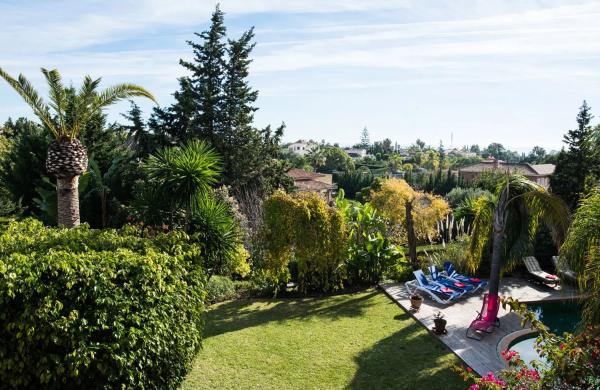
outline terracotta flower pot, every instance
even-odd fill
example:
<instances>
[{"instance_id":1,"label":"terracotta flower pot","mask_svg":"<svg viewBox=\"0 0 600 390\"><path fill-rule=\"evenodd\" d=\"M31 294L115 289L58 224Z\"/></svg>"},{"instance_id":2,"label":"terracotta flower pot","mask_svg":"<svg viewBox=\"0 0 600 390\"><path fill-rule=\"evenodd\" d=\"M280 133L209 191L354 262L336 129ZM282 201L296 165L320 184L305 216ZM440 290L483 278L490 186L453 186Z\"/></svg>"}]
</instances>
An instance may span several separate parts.
<instances>
[{"instance_id":1,"label":"terracotta flower pot","mask_svg":"<svg viewBox=\"0 0 600 390\"><path fill-rule=\"evenodd\" d=\"M418 311L423 301L423 298L420 296L411 296L410 300L411 302L411 308L415 310L416 311Z\"/></svg>"}]
</instances>

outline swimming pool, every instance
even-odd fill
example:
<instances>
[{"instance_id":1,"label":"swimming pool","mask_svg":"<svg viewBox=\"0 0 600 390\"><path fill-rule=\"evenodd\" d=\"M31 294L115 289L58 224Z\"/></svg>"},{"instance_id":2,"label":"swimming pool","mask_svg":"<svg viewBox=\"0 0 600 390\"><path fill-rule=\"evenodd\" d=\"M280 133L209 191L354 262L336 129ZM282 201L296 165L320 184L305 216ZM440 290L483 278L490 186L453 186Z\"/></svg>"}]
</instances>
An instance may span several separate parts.
<instances>
[{"instance_id":1,"label":"swimming pool","mask_svg":"<svg viewBox=\"0 0 600 390\"><path fill-rule=\"evenodd\" d=\"M581 304L576 301L557 301L553 302L539 302L527 304L529 310L533 311L538 319L548 326L551 332L559 334L566 332L574 332L581 320ZM536 337L537 333L529 333L512 341L508 349L518 352L522 359L529 364L534 359L544 363L544 359L540 357L534 347Z\"/></svg>"}]
</instances>

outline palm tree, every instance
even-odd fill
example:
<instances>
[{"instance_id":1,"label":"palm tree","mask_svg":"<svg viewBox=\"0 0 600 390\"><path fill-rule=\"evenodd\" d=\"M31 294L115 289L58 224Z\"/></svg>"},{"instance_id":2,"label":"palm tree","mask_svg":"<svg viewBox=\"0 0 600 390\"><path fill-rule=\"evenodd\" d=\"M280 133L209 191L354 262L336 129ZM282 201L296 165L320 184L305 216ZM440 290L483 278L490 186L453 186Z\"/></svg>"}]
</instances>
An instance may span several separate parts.
<instances>
[{"instance_id":1,"label":"palm tree","mask_svg":"<svg viewBox=\"0 0 600 390\"><path fill-rule=\"evenodd\" d=\"M58 225L70 228L78 225L80 221L78 189L79 177L87 168L88 163L87 150L77 138L92 115L122 99L138 96L145 97L155 101L153 95L142 87L132 84L118 84L99 92L97 90L101 78L93 80L90 76L86 76L79 91L75 92L72 87L64 87L60 73L56 70L41 69L48 84L50 103L45 102L31 84L21 73L16 80L0 67L0 75L25 101L32 108L34 113L54 138L48 149L46 164L47 172L57 178L57 203L58 207L57 220Z\"/></svg>"},{"instance_id":2,"label":"palm tree","mask_svg":"<svg viewBox=\"0 0 600 390\"><path fill-rule=\"evenodd\" d=\"M578 272L580 288L590 293L590 297L586 301L583 313L584 321L597 324L600 320L600 186L597 186L585 197L580 200L580 204L575 213L564 244L561 248L561 263L566 263L574 270Z\"/></svg>"},{"instance_id":3,"label":"palm tree","mask_svg":"<svg viewBox=\"0 0 600 390\"><path fill-rule=\"evenodd\" d=\"M474 203L472 231L470 246L472 261L481 261L485 252L491 247L492 252L489 293L492 297L498 295L502 265L511 268L531 249L535 235L540 223L544 223L549 229L556 244L561 244L568 226L569 220L568 207L558 196L552 194L542 187L520 175L512 174L507 174L506 178L500 182L493 197L481 197Z\"/></svg>"}]
</instances>

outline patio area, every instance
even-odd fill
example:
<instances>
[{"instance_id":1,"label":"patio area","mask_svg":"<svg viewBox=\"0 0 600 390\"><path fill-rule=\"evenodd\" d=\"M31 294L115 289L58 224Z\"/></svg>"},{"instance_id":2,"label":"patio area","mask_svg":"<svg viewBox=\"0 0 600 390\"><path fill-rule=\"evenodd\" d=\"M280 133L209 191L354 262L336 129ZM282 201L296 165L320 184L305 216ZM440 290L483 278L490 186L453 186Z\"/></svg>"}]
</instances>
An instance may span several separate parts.
<instances>
[{"instance_id":1,"label":"patio area","mask_svg":"<svg viewBox=\"0 0 600 390\"><path fill-rule=\"evenodd\" d=\"M500 327L495 329L494 333L485 335L481 341L466 338L466 329L482 307L483 291L464 297L452 305L441 305L426 297L419 311L415 313L410 310L410 295L403 284L397 283L382 283L380 286L388 296L409 313L426 328L430 330L434 327L433 316L438 310L443 313L447 322L447 335L435 336L468 365L480 375L484 375L490 372L497 372L505 367L504 362L499 359L497 350L499 341L507 335L516 331L523 329L520 323L521 319L516 313L505 310L501 307L498 316L500 320ZM541 301L575 299L580 297L578 290L569 286L564 286L559 290L536 286L523 279L517 278L504 278L501 283L500 296L510 296L524 303Z\"/></svg>"}]
</instances>

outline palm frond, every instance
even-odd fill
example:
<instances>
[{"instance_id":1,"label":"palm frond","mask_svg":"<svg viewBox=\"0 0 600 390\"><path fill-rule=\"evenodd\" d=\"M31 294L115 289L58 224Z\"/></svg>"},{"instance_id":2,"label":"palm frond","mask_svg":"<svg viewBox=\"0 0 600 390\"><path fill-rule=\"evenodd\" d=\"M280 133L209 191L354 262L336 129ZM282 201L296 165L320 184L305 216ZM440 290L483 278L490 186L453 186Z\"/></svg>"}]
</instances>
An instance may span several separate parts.
<instances>
[{"instance_id":1,"label":"palm frond","mask_svg":"<svg viewBox=\"0 0 600 390\"><path fill-rule=\"evenodd\" d=\"M543 187L521 175L514 174L507 177L504 185L508 184L509 198L507 206L508 219L506 229L506 268L511 268L531 251L534 239L540 223L544 223L549 229L556 244L560 245L564 239L569 223L569 213L567 205L557 196L549 192Z\"/></svg>"},{"instance_id":2,"label":"palm frond","mask_svg":"<svg viewBox=\"0 0 600 390\"><path fill-rule=\"evenodd\" d=\"M600 246L600 187L597 187L587 196L580 200L580 204L575 213L565 241L561 248L561 258L574 270L581 274L585 269L586 265L589 261L590 252L592 248Z\"/></svg>"},{"instance_id":3,"label":"palm frond","mask_svg":"<svg viewBox=\"0 0 600 390\"><path fill-rule=\"evenodd\" d=\"M197 201L198 197L208 192L217 181L221 168L221 160L215 151L202 141L192 140L181 147L165 148L150 157L145 168L150 178L158 183L164 190L166 195L179 205L188 209L192 208Z\"/></svg>"},{"instance_id":4,"label":"palm frond","mask_svg":"<svg viewBox=\"0 0 600 390\"><path fill-rule=\"evenodd\" d=\"M86 75L80 88L78 93L75 98L75 106L72 127L70 134L71 137L75 137L79 133L89 117L95 114L92 107L97 94L96 90L101 82L101 78L93 79L88 75Z\"/></svg>"},{"instance_id":5,"label":"palm frond","mask_svg":"<svg viewBox=\"0 0 600 390\"><path fill-rule=\"evenodd\" d=\"M493 214L495 206L495 200L487 197L480 197L475 200L470 202L472 208L470 212L473 216L472 228L469 243L469 253L470 257L469 262L472 269L471 271L474 271L480 263L484 256L486 250L489 246L492 239L493 229Z\"/></svg>"},{"instance_id":6,"label":"palm frond","mask_svg":"<svg viewBox=\"0 0 600 390\"><path fill-rule=\"evenodd\" d=\"M92 108L95 110L101 109L107 106L115 103L120 100L132 97L145 97L156 103L154 96L148 91L142 87L134 84L123 83L112 86L100 92L95 98Z\"/></svg>"},{"instance_id":7,"label":"palm frond","mask_svg":"<svg viewBox=\"0 0 600 390\"><path fill-rule=\"evenodd\" d=\"M584 309L582 315L585 322L589 324L598 324L600 321L600 244L596 241L586 252L586 259L585 272L582 271L579 282L580 286L585 292L589 293L589 297L585 301Z\"/></svg>"},{"instance_id":8,"label":"palm frond","mask_svg":"<svg viewBox=\"0 0 600 390\"><path fill-rule=\"evenodd\" d=\"M50 107L54 109L58 117L60 127L59 132L66 132L65 113L67 106L66 92L62 82L61 74L55 69L49 71L44 68L40 68L45 77L49 86L50 102Z\"/></svg>"},{"instance_id":9,"label":"palm frond","mask_svg":"<svg viewBox=\"0 0 600 390\"><path fill-rule=\"evenodd\" d=\"M0 76L7 81L7 82L25 101L33 110L35 114L55 137L59 137L59 133L52 119L48 105L44 101L26 78L21 74L19 75L18 80L12 77L1 68L0 69Z\"/></svg>"}]
</instances>

